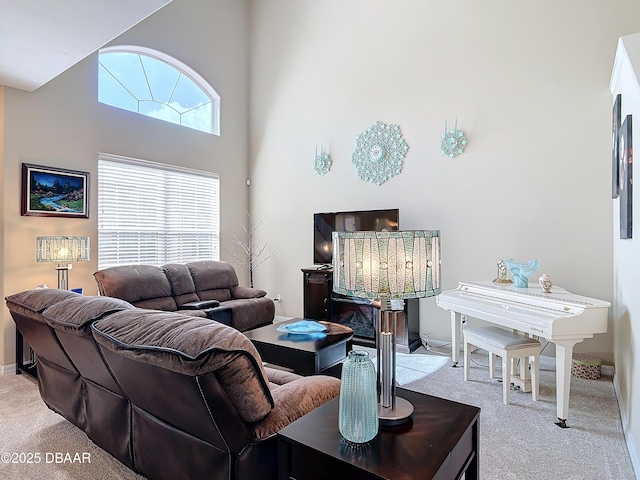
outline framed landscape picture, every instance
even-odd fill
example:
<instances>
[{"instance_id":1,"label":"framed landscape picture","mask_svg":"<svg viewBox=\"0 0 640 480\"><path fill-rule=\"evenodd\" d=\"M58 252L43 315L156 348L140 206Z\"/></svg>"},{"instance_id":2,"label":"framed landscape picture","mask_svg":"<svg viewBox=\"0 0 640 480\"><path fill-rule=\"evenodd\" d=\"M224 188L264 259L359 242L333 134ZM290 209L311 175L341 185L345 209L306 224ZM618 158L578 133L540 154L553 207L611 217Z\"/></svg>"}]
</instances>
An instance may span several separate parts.
<instances>
[{"instance_id":1,"label":"framed landscape picture","mask_svg":"<svg viewBox=\"0 0 640 480\"><path fill-rule=\"evenodd\" d=\"M627 115L621 126L619 140L620 170L619 174L620 182L620 239L627 239L632 238L632 226L633 170L633 161L632 157L633 153L632 136L632 115Z\"/></svg>"},{"instance_id":2,"label":"framed landscape picture","mask_svg":"<svg viewBox=\"0 0 640 480\"><path fill-rule=\"evenodd\" d=\"M22 163L22 216L45 216L79 218L89 218L88 201L88 191L89 173L65 169Z\"/></svg>"},{"instance_id":3,"label":"framed landscape picture","mask_svg":"<svg viewBox=\"0 0 640 480\"><path fill-rule=\"evenodd\" d=\"M620 192L619 173L619 164L620 160L619 155L619 134L621 118L621 94L618 94L615 99L612 114L612 198L617 198Z\"/></svg>"}]
</instances>

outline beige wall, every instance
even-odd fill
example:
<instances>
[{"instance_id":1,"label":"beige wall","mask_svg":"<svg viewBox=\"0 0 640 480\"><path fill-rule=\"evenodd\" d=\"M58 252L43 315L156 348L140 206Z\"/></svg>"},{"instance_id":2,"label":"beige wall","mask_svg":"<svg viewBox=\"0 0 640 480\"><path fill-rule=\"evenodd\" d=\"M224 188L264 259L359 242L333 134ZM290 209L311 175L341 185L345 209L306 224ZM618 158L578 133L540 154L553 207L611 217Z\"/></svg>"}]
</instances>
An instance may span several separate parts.
<instances>
[{"instance_id":1,"label":"beige wall","mask_svg":"<svg viewBox=\"0 0 640 480\"><path fill-rule=\"evenodd\" d=\"M640 3L635 0L604 2L597 0L544 0L533 2L490 0L479 2L404 0L257 0L252 3L250 202L254 218L267 218L262 234L282 252L256 273L256 284L283 297L277 313L290 316L302 315L302 275L299 269L312 264L312 213L322 211L400 207L401 228L442 229L444 289L456 288L458 281L495 278L495 259L509 255L517 260L541 259L540 273L551 273L556 283L570 291L612 302L608 332L577 345L575 350L597 354L609 365L615 361L619 400L629 447L636 470L640 471L638 446L640 423L633 412L640 411L638 337L632 316L639 311L637 288L639 281L635 240L619 241L617 202L611 201L611 94L608 89L618 37L640 32ZM409 148L401 174L378 186L358 180L350 160L356 136L377 121L399 125ZM449 316L430 299L421 301L421 333L450 342ZM437 147L446 117L451 125L456 117L469 142L464 154L453 159L441 156ZM315 147L324 142L334 163L325 177L314 175L312 164ZM624 109L640 103L637 93L623 101ZM554 356L553 347L542 354Z\"/></svg>"},{"instance_id":2,"label":"beige wall","mask_svg":"<svg viewBox=\"0 0 640 480\"><path fill-rule=\"evenodd\" d=\"M640 4L635 0L611 2L575 0L533 2L386 0L268 0L252 2L251 85L251 211L254 218L266 218L261 235L281 252L256 272L256 283L269 292L283 295L277 313L294 317L302 314L302 268L312 265L312 216L313 212L399 207L401 228L442 229L444 289L455 288L461 280L490 280L496 276L495 259L508 256L518 260L541 259L540 273L552 273L555 283L574 293L612 301L612 219L610 185L610 94L607 88L618 37L640 30ZM380 186L358 180L350 159L357 135L377 121L399 125L409 148L401 173ZM429 299L421 301L421 333L450 342L448 314ZM437 146L447 118L451 127L456 117L469 142L464 153L453 159L441 156ZM577 345L576 350L598 354L608 363L613 363L612 324L607 333ZM316 147L325 144L334 164L326 176L317 176L311 168ZM543 354L555 355L551 344Z\"/></svg>"},{"instance_id":3,"label":"beige wall","mask_svg":"<svg viewBox=\"0 0 640 480\"><path fill-rule=\"evenodd\" d=\"M248 7L245 1L216 0L204 2L197 0L176 0L114 41L110 45L124 44L139 45L162 51L190 66L210 83L221 96L221 136L215 136L119 110L97 102L97 54L92 55L33 93L4 88L4 108L0 108L0 120L4 116L4 145L0 152L4 204L0 212L5 235L0 240L3 275L0 281L3 297L45 283L55 287L57 278L54 264L37 264L35 260L35 238L39 235L86 235L92 238L91 262L74 264L70 276L70 287L84 287L87 293L96 294L96 285L92 275L97 267L97 238L96 171L98 153L103 152L179 165L219 173L221 181L221 254L224 259L232 243L233 234L240 233L244 212L249 208L246 184L248 155ZM24 217L20 215L21 166L23 162L67 168L90 172L90 219L79 219ZM0 324L0 366L14 364L14 325L3 302Z\"/></svg>"}]
</instances>

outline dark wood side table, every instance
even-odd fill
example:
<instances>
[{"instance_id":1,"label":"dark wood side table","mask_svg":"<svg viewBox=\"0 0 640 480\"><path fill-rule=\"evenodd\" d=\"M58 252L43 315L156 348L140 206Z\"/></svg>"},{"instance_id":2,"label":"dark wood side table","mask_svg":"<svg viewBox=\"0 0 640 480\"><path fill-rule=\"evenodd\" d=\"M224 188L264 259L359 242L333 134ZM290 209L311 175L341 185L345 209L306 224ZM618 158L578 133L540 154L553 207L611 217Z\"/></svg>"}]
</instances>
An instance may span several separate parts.
<instances>
[{"instance_id":1,"label":"dark wood side table","mask_svg":"<svg viewBox=\"0 0 640 480\"><path fill-rule=\"evenodd\" d=\"M474 480L478 478L479 460L479 408L398 388L397 393L411 402L415 408L411 422L402 426L382 429L369 445L352 447L343 439L338 429L338 414L339 398L335 399L314 410L281 430L278 435L279 479L316 480L331 478L378 479L459 479L464 475L465 480Z\"/></svg>"},{"instance_id":2,"label":"dark wood side table","mask_svg":"<svg viewBox=\"0 0 640 480\"><path fill-rule=\"evenodd\" d=\"M30 345L26 344L22 335L16 327L16 374L27 373L37 379L37 374L35 353ZM24 359L25 345L29 352L29 361L26 363Z\"/></svg>"}]
</instances>

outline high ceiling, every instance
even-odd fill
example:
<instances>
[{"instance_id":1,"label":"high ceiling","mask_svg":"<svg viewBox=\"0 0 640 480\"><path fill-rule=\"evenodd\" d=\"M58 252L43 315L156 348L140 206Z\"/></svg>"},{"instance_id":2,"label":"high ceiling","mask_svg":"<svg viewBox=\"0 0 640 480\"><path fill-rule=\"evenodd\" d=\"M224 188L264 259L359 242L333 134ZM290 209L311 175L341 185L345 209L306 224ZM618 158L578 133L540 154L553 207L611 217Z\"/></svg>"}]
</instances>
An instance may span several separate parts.
<instances>
[{"instance_id":1,"label":"high ceiling","mask_svg":"<svg viewBox=\"0 0 640 480\"><path fill-rule=\"evenodd\" d=\"M173 0L0 0L0 84L29 92L34 91Z\"/></svg>"}]
</instances>

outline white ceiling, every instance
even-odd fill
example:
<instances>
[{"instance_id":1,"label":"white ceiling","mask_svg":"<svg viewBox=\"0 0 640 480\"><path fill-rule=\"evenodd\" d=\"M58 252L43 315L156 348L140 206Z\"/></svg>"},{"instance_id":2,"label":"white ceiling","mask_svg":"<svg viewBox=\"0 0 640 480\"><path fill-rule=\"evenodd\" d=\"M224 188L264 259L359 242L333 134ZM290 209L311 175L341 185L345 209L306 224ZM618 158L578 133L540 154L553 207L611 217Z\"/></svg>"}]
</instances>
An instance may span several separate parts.
<instances>
[{"instance_id":1,"label":"white ceiling","mask_svg":"<svg viewBox=\"0 0 640 480\"><path fill-rule=\"evenodd\" d=\"M35 90L46 83L173 0L0 0L0 84L30 92Z\"/></svg>"}]
</instances>

